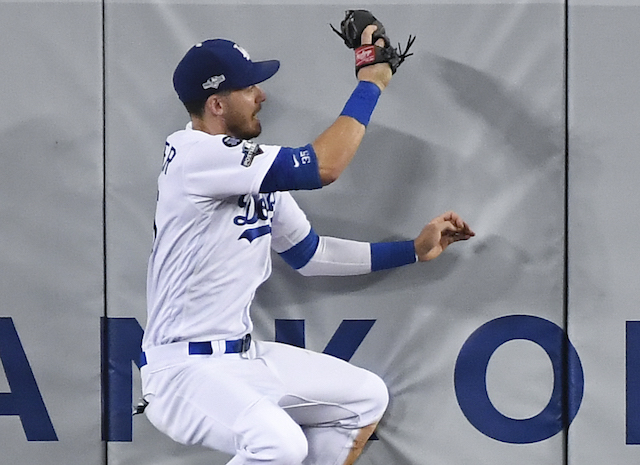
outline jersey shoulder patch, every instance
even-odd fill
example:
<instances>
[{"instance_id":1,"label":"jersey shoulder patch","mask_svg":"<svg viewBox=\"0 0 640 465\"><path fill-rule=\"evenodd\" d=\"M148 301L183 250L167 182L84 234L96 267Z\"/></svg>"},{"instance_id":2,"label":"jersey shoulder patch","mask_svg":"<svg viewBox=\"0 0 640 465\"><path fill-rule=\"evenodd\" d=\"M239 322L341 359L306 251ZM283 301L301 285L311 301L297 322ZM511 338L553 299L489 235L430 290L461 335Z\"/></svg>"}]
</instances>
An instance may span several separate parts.
<instances>
[{"instance_id":1,"label":"jersey shoulder patch","mask_svg":"<svg viewBox=\"0 0 640 465\"><path fill-rule=\"evenodd\" d=\"M222 140L222 143L226 146L231 148L240 145L242 142L242 140L234 137L229 136L225 136Z\"/></svg>"},{"instance_id":2,"label":"jersey shoulder patch","mask_svg":"<svg viewBox=\"0 0 640 465\"><path fill-rule=\"evenodd\" d=\"M241 165L245 167L250 167L252 163L254 158L259 155L264 153L258 144L254 143L250 141L244 141L243 148L242 146L242 151L244 155L242 160Z\"/></svg>"}]
</instances>

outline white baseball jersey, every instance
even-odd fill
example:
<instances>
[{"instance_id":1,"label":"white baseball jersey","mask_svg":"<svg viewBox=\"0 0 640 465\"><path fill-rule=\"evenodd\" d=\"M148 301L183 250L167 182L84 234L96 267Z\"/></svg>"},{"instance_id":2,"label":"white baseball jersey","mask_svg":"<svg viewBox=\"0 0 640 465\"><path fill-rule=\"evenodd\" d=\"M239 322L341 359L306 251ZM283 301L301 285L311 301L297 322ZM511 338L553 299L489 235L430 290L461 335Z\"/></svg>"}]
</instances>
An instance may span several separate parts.
<instances>
[{"instance_id":1,"label":"white baseball jersey","mask_svg":"<svg viewBox=\"0 0 640 465\"><path fill-rule=\"evenodd\" d=\"M257 288L271 273L271 248L278 252L285 251L306 237L311 228L306 217L288 192L259 194L260 184L282 147L270 145L259 145L222 135L212 135L192 129L190 123L185 130L178 131L167 138L162 169L158 179L158 197L154 228L155 238L148 266L147 287L148 319L143 341L143 349L178 341L237 339L252 331L250 306Z\"/></svg>"}]
</instances>

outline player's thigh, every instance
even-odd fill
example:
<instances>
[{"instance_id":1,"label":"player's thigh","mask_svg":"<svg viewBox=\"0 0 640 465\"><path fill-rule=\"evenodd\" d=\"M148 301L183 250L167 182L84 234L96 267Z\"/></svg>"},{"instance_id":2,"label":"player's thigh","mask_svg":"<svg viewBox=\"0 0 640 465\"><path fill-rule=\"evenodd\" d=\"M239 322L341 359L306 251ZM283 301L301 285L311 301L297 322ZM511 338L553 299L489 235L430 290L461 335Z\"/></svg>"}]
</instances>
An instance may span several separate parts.
<instances>
[{"instance_id":1,"label":"player's thigh","mask_svg":"<svg viewBox=\"0 0 640 465\"><path fill-rule=\"evenodd\" d=\"M199 444L232 454L236 453L239 445L246 442L247 438L264 443L278 443L282 436L293 434L290 430L297 428L280 408L272 399L270 391L274 389L271 384L279 385L276 379L270 384L271 375L261 362L249 360L244 360L233 363L217 360L208 360L166 369L147 376L150 394L149 399L150 403L146 412L149 419L156 427L176 441L185 444ZM252 382L259 378L261 383Z\"/></svg>"},{"instance_id":2,"label":"player's thigh","mask_svg":"<svg viewBox=\"0 0 640 465\"><path fill-rule=\"evenodd\" d=\"M388 391L382 379L372 372L353 365L335 357L278 343L260 342L257 348L258 355L283 383L284 396L280 403L300 424L330 424L335 423L351 427L361 427L379 420L388 403Z\"/></svg>"}]
</instances>

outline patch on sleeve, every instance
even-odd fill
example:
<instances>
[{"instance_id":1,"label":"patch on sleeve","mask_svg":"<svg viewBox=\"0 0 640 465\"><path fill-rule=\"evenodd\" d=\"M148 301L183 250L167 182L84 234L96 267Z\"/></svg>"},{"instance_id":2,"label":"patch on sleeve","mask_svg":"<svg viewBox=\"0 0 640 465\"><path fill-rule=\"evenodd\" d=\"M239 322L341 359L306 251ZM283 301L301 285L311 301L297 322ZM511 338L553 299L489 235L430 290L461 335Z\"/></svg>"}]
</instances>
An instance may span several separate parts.
<instances>
[{"instance_id":1,"label":"patch on sleeve","mask_svg":"<svg viewBox=\"0 0 640 465\"><path fill-rule=\"evenodd\" d=\"M242 150L244 156L240 164L245 167L250 167L255 157L265 152L260 148L258 144L249 141L245 141L243 145Z\"/></svg>"},{"instance_id":2,"label":"patch on sleeve","mask_svg":"<svg viewBox=\"0 0 640 465\"><path fill-rule=\"evenodd\" d=\"M228 136L227 136L222 139L223 144L226 146L231 148L240 145L241 142L242 144L242 140L234 137Z\"/></svg>"}]
</instances>

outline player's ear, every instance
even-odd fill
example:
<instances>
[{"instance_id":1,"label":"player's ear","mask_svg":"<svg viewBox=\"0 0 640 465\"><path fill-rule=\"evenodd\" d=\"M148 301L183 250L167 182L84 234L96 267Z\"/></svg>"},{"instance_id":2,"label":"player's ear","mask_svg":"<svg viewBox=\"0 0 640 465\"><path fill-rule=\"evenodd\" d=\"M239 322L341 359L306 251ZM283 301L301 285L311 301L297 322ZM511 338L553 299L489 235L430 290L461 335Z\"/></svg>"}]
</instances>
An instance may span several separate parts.
<instances>
[{"instance_id":1,"label":"player's ear","mask_svg":"<svg viewBox=\"0 0 640 465\"><path fill-rule=\"evenodd\" d=\"M224 113L226 106L226 102L222 94L212 94L207 100L205 106L207 110L211 112L215 116L220 116Z\"/></svg>"}]
</instances>

